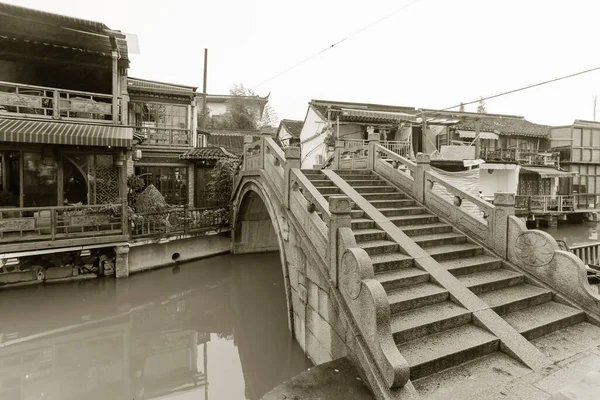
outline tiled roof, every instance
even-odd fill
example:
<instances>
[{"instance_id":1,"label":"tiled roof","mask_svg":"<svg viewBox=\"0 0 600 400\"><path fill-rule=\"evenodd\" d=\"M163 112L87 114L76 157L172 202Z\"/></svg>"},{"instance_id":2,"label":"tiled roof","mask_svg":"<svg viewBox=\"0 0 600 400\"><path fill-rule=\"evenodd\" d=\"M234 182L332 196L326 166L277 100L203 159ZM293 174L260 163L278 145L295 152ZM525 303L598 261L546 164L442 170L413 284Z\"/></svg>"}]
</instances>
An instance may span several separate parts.
<instances>
[{"instance_id":1,"label":"tiled roof","mask_svg":"<svg viewBox=\"0 0 600 400\"><path fill-rule=\"evenodd\" d=\"M252 131L224 131L218 132L212 131L208 136L207 142L210 145L224 148L235 155L240 155L243 153L244 143L244 138L249 135L253 137L253 141L258 140L261 136L259 132L251 130Z\"/></svg>"},{"instance_id":2,"label":"tiled roof","mask_svg":"<svg viewBox=\"0 0 600 400\"><path fill-rule=\"evenodd\" d=\"M541 137L547 137L550 132L550 126L537 124L528 121L521 117L505 116L493 116L493 117L480 118L480 131L485 132L493 132L505 136L518 136ZM453 126L460 130L476 131L476 122L473 120L465 120Z\"/></svg>"},{"instance_id":3,"label":"tiled roof","mask_svg":"<svg viewBox=\"0 0 600 400\"><path fill-rule=\"evenodd\" d=\"M180 159L207 159L216 160L226 158L237 158L239 157L222 147L218 147L210 146L212 147L195 148L188 151L180 155Z\"/></svg>"},{"instance_id":4,"label":"tiled roof","mask_svg":"<svg viewBox=\"0 0 600 400\"><path fill-rule=\"evenodd\" d=\"M281 121L279 130L283 125L293 138L299 138L301 133L304 122L302 121L285 119Z\"/></svg>"},{"instance_id":5,"label":"tiled roof","mask_svg":"<svg viewBox=\"0 0 600 400\"><path fill-rule=\"evenodd\" d=\"M317 100L312 99L309 104L323 119L327 119L327 110L330 106L333 109L349 108L373 111L390 112L395 112L411 114L416 114L417 110L413 107L398 106L377 104L365 103L341 102L337 101Z\"/></svg>"},{"instance_id":6,"label":"tiled roof","mask_svg":"<svg viewBox=\"0 0 600 400\"><path fill-rule=\"evenodd\" d=\"M128 59L128 51L125 35L120 32L110 29L102 23L86 20L0 3L0 39L10 42L16 42L23 46L33 46L38 45L42 49L49 46L75 50L80 52L97 54L107 58L111 57L112 48L110 36L114 37L120 53L120 60L125 63Z\"/></svg>"},{"instance_id":7,"label":"tiled roof","mask_svg":"<svg viewBox=\"0 0 600 400\"><path fill-rule=\"evenodd\" d=\"M142 79L138 78L128 77L127 82L128 88L135 88L140 89L172 92L176 91L179 92L194 93L197 87L188 86L161 82Z\"/></svg>"}]
</instances>

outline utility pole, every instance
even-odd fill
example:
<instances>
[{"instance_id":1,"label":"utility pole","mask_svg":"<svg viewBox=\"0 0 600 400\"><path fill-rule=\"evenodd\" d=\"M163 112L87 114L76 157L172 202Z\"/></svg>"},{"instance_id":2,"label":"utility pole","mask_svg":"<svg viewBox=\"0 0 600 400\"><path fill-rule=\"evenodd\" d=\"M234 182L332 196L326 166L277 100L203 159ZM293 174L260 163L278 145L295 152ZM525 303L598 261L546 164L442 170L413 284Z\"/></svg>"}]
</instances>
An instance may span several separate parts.
<instances>
[{"instance_id":1,"label":"utility pole","mask_svg":"<svg viewBox=\"0 0 600 400\"><path fill-rule=\"evenodd\" d=\"M597 99L597 95L594 95L594 99L593 116L593 121L596 121L596 109Z\"/></svg>"},{"instance_id":2,"label":"utility pole","mask_svg":"<svg viewBox=\"0 0 600 400\"><path fill-rule=\"evenodd\" d=\"M203 88L202 113L201 128L204 133L206 128L207 108L207 64L208 50L206 47L204 50L204 60L203 83Z\"/></svg>"}]
</instances>

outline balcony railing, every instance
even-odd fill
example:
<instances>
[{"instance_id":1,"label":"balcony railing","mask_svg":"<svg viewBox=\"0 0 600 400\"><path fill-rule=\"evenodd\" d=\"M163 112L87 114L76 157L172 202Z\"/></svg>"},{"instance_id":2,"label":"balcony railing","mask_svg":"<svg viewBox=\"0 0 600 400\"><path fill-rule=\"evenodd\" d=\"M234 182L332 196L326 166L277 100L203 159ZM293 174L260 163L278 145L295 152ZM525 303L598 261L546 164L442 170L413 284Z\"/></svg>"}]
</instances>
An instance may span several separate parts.
<instances>
[{"instance_id":1,"label":"balcony railing","mask_svg":"<svg viewBox=\"0 0 600 400\"><path fill-rule=\"evenodd\" d=\"M489 148L482 148L480 151L480 157L486 161L503 162L514 162L525 165L546 166L555 167L559 167L559 158L558 154L554 153L535 152L535 151L524 149L515 149L497 148L493 149Z\"/></svg>"},{"instance_id":2,"label":"balcony railing","mask_svg":"<svg viewBox=\"0 0 600 400\"><path fill-rule=\"evenodd\" d=\"M163 128L145 127L135 127L134 129L136 133L142 135L145 139L143 144L150 145L176 147L184 147L192 145L192 131L189 129Z\"/></svg>"},{"instance_id":3,"label":"balcony railing","mask_svg":"<svg viewBox=\"0 0 600 400\"><path fill-rule=\"evenodd\" d=\"M121 121L121 98L119 98L115 110L113 110L112 95L53 88L12 83L0 81L0 115L19 115L40 118L92 121L96 123L113 123L113 113L117 115L116 121Z\"/></svg>"},{"instance_id":4,"label":"balcony railing","mask_svg":"<svg viewBox=\"0 0 600 400\"><path fill-rule=\"evenodd\" d=\"M517 210L526 211L533 213L550 213L571 212L589 210L596 210L600 209L600 194L583 194L561 195L517 195L515 206Z\"/></svg>"},{"instance_id":5,"label":"balcony railing","mask_svg":"<svg viewBox=\"0 0 600 400\"><path fill-rule=\"evenodd\" d=\"M218 230L225 230L229 228L229 218L230 212L229 208L216 207L208 208L196 208L180 207L159 212L143 213L136 214L133 225L131 235L132 238L143 238L182 234L195 234Z\"/></svg>"},{"instance_id":6,"label":"balcony railing","mask_svg":"<svg viewBox=\"0 0 600 400\"><path fill-rule=\"evenodd\" d=\"M411 143L408 141L381 141L380 144L383 147L401 156L409 159L413 158L412 154ZM345 148L352 150L359 148L362 148L368 144L368 140L356 139L344 139Z\"/></svg>"},{"instance_id":7,"label":"balcony railing","mask_svg":"<svg viewBox=\"0 0 600 400\"><path fill-rule=\"evenodd\" d=\"M123 204L109 204L107 205L92 205L49 207L8 208L0 208L0 245L27 242L55 241L69 239L94 238L101 236L123 235Z\"/></svg>"}]
</instances>

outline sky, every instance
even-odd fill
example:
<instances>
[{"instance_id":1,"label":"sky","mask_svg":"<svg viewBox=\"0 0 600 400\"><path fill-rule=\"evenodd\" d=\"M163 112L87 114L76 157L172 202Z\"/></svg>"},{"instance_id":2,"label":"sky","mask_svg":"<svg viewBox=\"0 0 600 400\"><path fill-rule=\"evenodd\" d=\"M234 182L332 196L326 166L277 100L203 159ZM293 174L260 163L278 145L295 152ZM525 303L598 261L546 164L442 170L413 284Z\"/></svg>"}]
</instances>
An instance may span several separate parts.
<instances>
[{"instance_id":1,"label":"sky","mask_svg":"<svg viewBox=\"0 0 600 400\"><path fill-rule=\"evenodd\" d=\"M225 95L234 84L242 84L262 96L270 94L269 101L280 119L305 119L308 101L315 99L362 102L441 109L553 78L600 66L598 46L600 0L561 0L301 0L168 0L0 0L4 2L104 23L112 29L138 35L141 54L131 56L130 76L199 87L201 92L204 48L208 48L208 93ZM594 96L598 95L597 115L600 121L600 70L580 76L487 101L487 112L520 115L533 122L554 125L570 124L575 119L593 120ZM257 85L346 37L345 41L261 86ZM358 33L364 27L406 5L404 9ZM466 107L466 111L477 111L475 104Z\"/></svg>"}]
</instances>

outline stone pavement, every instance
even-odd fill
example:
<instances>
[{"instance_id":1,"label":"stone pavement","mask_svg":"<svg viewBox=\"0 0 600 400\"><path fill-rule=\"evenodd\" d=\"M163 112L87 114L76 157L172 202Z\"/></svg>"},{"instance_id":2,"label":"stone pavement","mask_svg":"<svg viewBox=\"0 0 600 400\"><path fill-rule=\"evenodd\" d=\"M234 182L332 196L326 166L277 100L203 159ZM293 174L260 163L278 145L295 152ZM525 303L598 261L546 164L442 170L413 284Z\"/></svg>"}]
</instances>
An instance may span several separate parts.
<instances>
[{"instance_id":1,"label":"stone pavement","mask_svg":"<svg viewBox=\"0 0 600 400\"><path fill-rule=\"evenodd\" d=\"M374 400L375 398L368 387L363 381L358 372L348 359L344 357L333 361L316 366L302 373L272 390L263 397L262 400L304 400L308 399L315 400Z\"/></svg>"}]
</instances>

